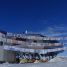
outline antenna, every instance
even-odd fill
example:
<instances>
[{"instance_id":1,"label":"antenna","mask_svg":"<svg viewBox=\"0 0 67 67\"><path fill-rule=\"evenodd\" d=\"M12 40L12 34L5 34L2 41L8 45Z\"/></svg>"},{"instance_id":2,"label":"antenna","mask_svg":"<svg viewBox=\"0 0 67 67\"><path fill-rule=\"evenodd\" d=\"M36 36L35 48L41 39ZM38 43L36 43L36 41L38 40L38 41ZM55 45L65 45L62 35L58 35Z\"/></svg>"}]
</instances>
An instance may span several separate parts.
<instances>
[{"instance_id":1,"label":"antenna","mask_svg":"<svg viewBox=\"0 0 67 67\"><path fill-rule=\"evenodd\" d=\"M25 32L27 35L27 30Z\"/></svg>"}]
</instances>

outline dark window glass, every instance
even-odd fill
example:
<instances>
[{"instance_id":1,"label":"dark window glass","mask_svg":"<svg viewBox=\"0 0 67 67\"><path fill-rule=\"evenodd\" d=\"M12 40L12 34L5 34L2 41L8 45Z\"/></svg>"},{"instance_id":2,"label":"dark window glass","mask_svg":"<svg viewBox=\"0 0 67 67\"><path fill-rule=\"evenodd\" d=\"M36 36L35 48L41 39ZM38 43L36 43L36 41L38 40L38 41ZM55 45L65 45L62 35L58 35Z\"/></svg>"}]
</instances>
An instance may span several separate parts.
<instances>
[{"instance_id":1,"label":"dark window glass","mask_svg":"<svg viewBox=\"0 0 67 67\"><path fill-rule=\"evenodd\" d=\"M43 40L44 43L59 43L59 41L55 40Z\"/></svg>"},{"instance_id":2,"label":"dark window glass","mask_svg":"<svg viewBox=\"0 0 67 67\"><path fill-rule=\"evenodd\" d=\"M3 45L3 43L4 42L0 41L0 45Z\"/></svg>"},{"instance_id":3,"label":"dark window glass","mask_svg":"<svg viewBox=\"0 0 67 67\"><path fill-rule=\"evenodd\" d=\"M59 41L55 40L50 40L49 43L59 43Z\"/></svg>"},{"instance_id":4,"label":"dark window glass","mask_svg":"<svg viewBox=\"0 0 67 67\"><path fill-rule=\"evenodd\" d=\"M16 38L16 40L22 41L26 41L26 39L24 38Z\"/></svg>"},{"instance_id":5,"label":"dark window glass","mask_svg":"<svg viewBox=\"0 0 67 67\"><path fill-rule=\"evenodd\" d=\"M17 44L13 43L12 45L19 45L21 44Z\"/></svg>"},{"instance_id":6,"label":"dark window glass","mask_svg":"<svg viewBox=\"0 0 67 67\"><path fill-rule=\"evenodd\" d=\"M43 40L43 43L49 43L49 40Z\"/></svg>"},{"instance_id":7,"label":"dark window glass","mask_svg":"<svg viewBox=\"0 0 67 67\"><path fill-rule=\"evenodd\" d=\"M37 41L36 40L32 41L36 43Z\"/></svg>"}]
</instances>

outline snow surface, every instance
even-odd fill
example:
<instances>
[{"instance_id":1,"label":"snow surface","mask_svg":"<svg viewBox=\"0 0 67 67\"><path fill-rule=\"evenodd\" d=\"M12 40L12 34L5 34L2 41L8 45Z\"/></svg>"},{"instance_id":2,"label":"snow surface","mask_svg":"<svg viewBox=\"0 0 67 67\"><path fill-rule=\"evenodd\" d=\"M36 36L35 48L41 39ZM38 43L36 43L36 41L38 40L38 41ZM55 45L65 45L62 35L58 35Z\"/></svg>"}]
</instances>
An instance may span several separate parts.
<instances>
[{"instance_id":1,"label":"snow surface","mask_svg":"<svg viewBox=\"0 0 67 67\"><path fill-rule=\"evenodd\" d=\"M48 63L34 63L22 64L0 64L0 67L67 67L67 62L52 62L54 63L50 62L46 62Z\"/></svg>"},{"instance_id":2,"label":"snow surface","mask_svg":"<svg viewBox=\"0 0 67 67\"><path fill-rule=\"evenodd\" d=\"M52 59L48 62L62 62L66 61L67 63L67 57L56 57Z\"/></svg>"}]
</instances>

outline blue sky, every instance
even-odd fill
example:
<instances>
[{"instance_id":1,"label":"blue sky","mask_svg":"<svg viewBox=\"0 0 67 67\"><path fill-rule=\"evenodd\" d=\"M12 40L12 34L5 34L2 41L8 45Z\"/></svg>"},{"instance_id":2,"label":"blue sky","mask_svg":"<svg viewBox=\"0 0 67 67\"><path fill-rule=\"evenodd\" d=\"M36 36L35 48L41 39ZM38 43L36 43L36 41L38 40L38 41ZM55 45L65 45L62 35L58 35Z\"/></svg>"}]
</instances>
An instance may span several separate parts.
<instances>
[{"instance_id":1,"label":"blue sky","mask_svg":"<svg viewBox=\"0 0 67 67\"><path fill-rule=\"evenodd\" d=\"M66 24L67 20L67 4L66 0L3 0L1 1L0 2L0 29L2 29L6 31L15 32L13 31L20 32L18 31L22 32L26 30L27 29L28 31L41 32L41 31L43 32L49 28L50 27L52 28L57 26L60 27L65 27L67 23Z\"/></svg>"},{"instance_id":2,"label":"blue sky","mask_svg":"<svg viewBox=\"0 0 67 67\"><path fill-rule=\"evenodd\" d=\"M65 0L0 0L0 29L3 30L10 32L24 32L26 30L34 32L41 32L46 34L51 35L51 34L55 36L60 36L58 35L62 36L67 35L67 1Z\"/></svg>"}]
</instances>

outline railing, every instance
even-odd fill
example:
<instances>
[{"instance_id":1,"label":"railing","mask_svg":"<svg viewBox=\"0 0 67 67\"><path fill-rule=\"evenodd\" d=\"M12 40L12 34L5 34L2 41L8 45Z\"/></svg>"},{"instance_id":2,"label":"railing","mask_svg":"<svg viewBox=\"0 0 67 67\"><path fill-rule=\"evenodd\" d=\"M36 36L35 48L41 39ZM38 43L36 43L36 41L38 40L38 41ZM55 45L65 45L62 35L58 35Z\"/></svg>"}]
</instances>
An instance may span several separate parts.
<instances>
[{"instance_id":1,"label":"railing","mask_svg":"<svg viewBox=\"0 0 67 67\"><path fill-rule=\"evenodd\" d=\"M30 52L35 53L36 52L41 54L45 54L46 53L58 51L62 51L67 49L67 47L60 48L50 49L35 49L37 50L33 49L21 48L19 48L15 46L4 46L4 50L8 50L17 51L26 52Z\"/></svg>"}]
</instances>

